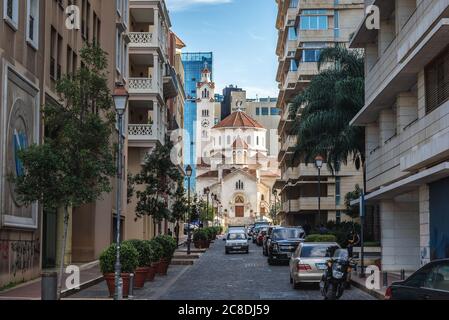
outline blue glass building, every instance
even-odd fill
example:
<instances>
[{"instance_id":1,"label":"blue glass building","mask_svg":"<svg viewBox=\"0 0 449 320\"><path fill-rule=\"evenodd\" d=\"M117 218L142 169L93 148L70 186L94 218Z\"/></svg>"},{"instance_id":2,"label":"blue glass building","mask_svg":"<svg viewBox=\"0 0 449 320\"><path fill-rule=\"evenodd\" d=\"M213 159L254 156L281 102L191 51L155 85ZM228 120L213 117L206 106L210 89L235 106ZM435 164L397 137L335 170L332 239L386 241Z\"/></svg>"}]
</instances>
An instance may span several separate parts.
<instances>
[{"instance_id":1,"label":"blue glass building","mask_svg":"<svg viewBox=\"0 0 449 320\"><path fill-rule=\"evenodd\" d=\"M184 127L188 134L188 137L185 137L184 143L185 157L184 162L186 166L191 164L193 171L191 181L191 190L196 190L196 143L195 145L196 129L195 124L197 120L197 115L196 90L197 84L201 79L201 73L206 66L211 71L211 79L213 80L213 52L198 52L194 53L182 53L182 60L185 71L185 87L187 100L186 101L184 111Z\"/></svg>"}]
</instances>

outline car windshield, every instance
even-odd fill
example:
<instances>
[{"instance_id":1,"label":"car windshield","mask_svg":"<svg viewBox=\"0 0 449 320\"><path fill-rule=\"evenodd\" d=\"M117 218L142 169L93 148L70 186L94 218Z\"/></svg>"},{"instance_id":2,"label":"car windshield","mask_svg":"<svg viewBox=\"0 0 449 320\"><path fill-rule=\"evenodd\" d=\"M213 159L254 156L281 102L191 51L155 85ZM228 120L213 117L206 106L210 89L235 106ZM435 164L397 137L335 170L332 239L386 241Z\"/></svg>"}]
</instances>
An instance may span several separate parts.
<instances>
[{"instance_id":1,"label":"car windshield","mask_svg":"<svg viewBox=\"0 0 449 320\"><path fill-rule=\"evenodd\" d=\"M307 245L302 247L300 256L303 258L323 258L330 257L334 256L334 252L338 249L338 247L334 245L325 245L319 244L321 245Z\"/></svg>"},{"instance_id":2,"label":"car windshield","mask_svg":"<svg viewBox=\"0 0 449 320\"><path fill-rule=\"evenodd\" d=\"M228 233L228 238L226 239L231 240L244 240L246 239L246 235L243 233L230 233L229 235Z\"/></svg>"},{"instance_id":3,"label":"car windshield","mask_svg":"<svg viewBox=\"0 0 449 320\"><path fill-rule=\"evenodd\" d=\"M285 229L279 229L273 230L272 234L273 240L282 240L296 238L301 238L303 235L303 230L299 228L287 228Z\"/></svg>"},{"instance_id":4,"label":"car windshield","mask_svg":"<svg viewBox=\"0 0 449 320\"><path fill-rule=\"evenodd\" d=\"M336 249L333 257L334 259L343 260L348 260L348 253L347 249Z\"/></svg>"}]
</instances>

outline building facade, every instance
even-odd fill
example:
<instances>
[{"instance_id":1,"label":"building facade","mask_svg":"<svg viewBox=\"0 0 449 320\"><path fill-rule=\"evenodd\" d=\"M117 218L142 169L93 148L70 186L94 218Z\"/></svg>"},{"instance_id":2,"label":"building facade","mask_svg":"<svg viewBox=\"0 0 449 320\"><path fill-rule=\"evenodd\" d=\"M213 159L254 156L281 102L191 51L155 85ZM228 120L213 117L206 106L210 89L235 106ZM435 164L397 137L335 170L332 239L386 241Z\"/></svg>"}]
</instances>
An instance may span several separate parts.
<instances>
[{"instance_id":1,"label":"building facade","mask_svg":"<svg viewBox=\"0 0 449 320\"><path fill-rule=\"evenodd\" d=\"M279 63L276 79L279 84L278 108L282 110L278 129L281 145L278 157L281 170L281 177L275 187L281 190L282 205L281 210L281 218L284 224L291 224L295 225L307 223L313 225L317 225L330 220L341 221L350 218L343 213L345 209L344 200L345 194L354 190L356 184L362 185L362 172L357 170L350 160L347 165L342 165L339 171L334 174L324 167L321 171L321 211L318 216L318 171L313 164L306 165L303 160L295 156L294 150L297 142L297 137L291 130L296 119L292 118L289 111L289 107L294 97L306 88L311 79L318 73L317 63L320 52L324 47L348 44L351 32L353 33L363 16L363 0L341 1L328 0L320 1L292 0L277 0L278 8L278 14L276 24L278 31L278 41L276 51ZM300 112L296 115L300 120Z\"/></svg>"},{"instance_id":2,"label":"building facade","mask_svg":"<svg viewBox=\"0 0 449 320\"><path fill-rule=\"evenodd\" d=\"M185 125L184 146L184 161L185 166L190 165L193 170L191 181L191 189L195 191L196 181L196 164L197 150L195 138L197 134L196 130L197 128L197 84L201 79L201 74L206 66L210 72L211 81L213 78L213 52L197 52L195 53L189 52L181 54L185 72L185 91L187 99L185 103L184 116Z\"/></svg>"},{"instance_id":3,"label":"building facade","mask_svg":"<svg viewBox=\"0 0 449 320\"><path fill-rule=\"evenodd\" d=\"M56 82L64 74L73 73L81 64L79 50L87 43L97 42L108 55L109 80L111 91L117 81L124 81L126 60L119 60L126 50L124 40L119 42L117 37L111 37L110 31L118 29L127 31L127 0L117 1L111 6L109 1L78 1L77 5L80 10L80 28L69 29L66 25L66 7L73 2L66 1L12 0L3 2L0 11L0 62L1 109L0 116L1 125L0 138L0 214L1 218L0 231L0 245L2 258L0 260L0 287L7 284L25 281L39 276L42 268L54 268L59 260L63 229L63 212L45 212L37 204L30 207L25 207L18 203L11 184L6 177L10 174L18 175L23 170L17 156L18 151L34 143L41 144L46 134L40 111L44 105L61 103L55 89ZM102 249L112 242L115 206L113 191L94 203L78 208L71 208L70 215L65 263L92 261L97 259Z\"/></svg>"},{"instance_id":4,"label":"building facade","mask_svg":"<svg viewBox=\"0 0 449 320\"><path fill-rule=\"evenodd\" d=\"M152 152L157 145L164 145L174 131L181 129L184 124L183 110L184 106L184 97L183 69L179 62L180 51L184 45L178 37L170 31L171 23L165 1L143 1L131 0L129 4L130 20L130 26L128 50L129 60L129 77L128 81L129 105L127 151L128 171L130 175L135 175L141 171L146 155ZM168 228L174 228L166 221L156 224L150 215L138 219L135 212L137 199L134 195L128 204L125 217L123 218L126 239L150 239L155 236L167 232ZM176 137L174 142L178 144L182 136L175 132ZM184 151L180 147L178 153L181 157ZM182 171L182 162L177 164Z\"/></svg>"},{"instance_id":5,"label":"building facade","mask_svg":"<svg viewBox=\"0 0 449 320\"><path fill-rule=\"evenodd\" d=\"M353 125L364 126L366 133L367 166L367 201L379 208L381 220L382 268L387 271L407 270L412 271L431 260L449 257L449 213L446 199L449 191L449 97L447 88L448 80L449 56L447 36L449 28L449 0L399 0L395 1L365 1L366 6L373 4L380 8L380 30L368 30L363 20L351 41L351 48L365 48L366 56L365 105L352 121Z\"/></svg>"}]
</instances>

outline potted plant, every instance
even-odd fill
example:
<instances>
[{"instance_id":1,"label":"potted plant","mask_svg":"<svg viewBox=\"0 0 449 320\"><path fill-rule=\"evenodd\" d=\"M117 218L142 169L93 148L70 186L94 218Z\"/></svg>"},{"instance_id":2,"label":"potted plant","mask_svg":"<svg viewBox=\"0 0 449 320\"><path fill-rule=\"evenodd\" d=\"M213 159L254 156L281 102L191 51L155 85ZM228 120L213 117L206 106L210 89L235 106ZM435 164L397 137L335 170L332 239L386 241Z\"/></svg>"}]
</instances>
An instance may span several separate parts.
<instances>
[{"instance_id":1,"label":"potted plant","mask_svg":"<svg viewBox=\"0 0 449 320\"><path fill-rule=\"evenodd\" d=\"M195 248L200 249L206 248L208 238L207 233L204 229L199 229L195 231L193 235L193 240L195 247Z\"/></svg>"},{"instance_id":2,"label":"potted plant","mask_svg":"<svg viewBox=\"0 0 449 320\"><path fill-rule=\"evenodd\" d=\"M166 275L172 257L174 252L176 249L176 241L170 236L166 235L162 235L155 238L154 240L162 246L162 257L160 263L159 262L158 274L162 275Z\"/></svg>"},{"instance_id":3,"label":"potted plant","mask_svg":"<svg viewBox=\"0 0 449 320\"><path fill-rule=\"evenodd\" d=\"M138 265L138 257L139 255L137 251L131 244L125 242L120 244L120 254L121 272L121 277L123 281L123 297L127 297L129 293L129 287L130 273L134 272ZM117 249L116 244L113 244L103 251L99 258L101 271L103 274L108 286L110 296L113 297L115 290L115 266Z\"/></svg>"},{"instance_id":4,"label":"potted plant","mask_svg":"<svg viewBox=\"0 0 449 320\"><path fill-rule=\"evenodd\" d=\"M138 253L138 265L135 271L134 283L134 287L138 289L143 287L149 271L149 267L148 267L151 263L151 253L150 248L144 241L140 240L128 240L123 243L128 243L136 249Z\"/></svg>"},{"instance_id":5,"label":"potted plant","mask_svg":"<svg viewBox=\"0 0 449 320\"><path fill-rule=\"evenodd\" d=\"M153 281L155 277L159 263L161 259L162 255L162 246L157 242L153 240L146 240L145 242L148 247L149 247L150 251L150 261L148 267L148 271L146 280L149 281Z\"/></svg>"}]
</instances>

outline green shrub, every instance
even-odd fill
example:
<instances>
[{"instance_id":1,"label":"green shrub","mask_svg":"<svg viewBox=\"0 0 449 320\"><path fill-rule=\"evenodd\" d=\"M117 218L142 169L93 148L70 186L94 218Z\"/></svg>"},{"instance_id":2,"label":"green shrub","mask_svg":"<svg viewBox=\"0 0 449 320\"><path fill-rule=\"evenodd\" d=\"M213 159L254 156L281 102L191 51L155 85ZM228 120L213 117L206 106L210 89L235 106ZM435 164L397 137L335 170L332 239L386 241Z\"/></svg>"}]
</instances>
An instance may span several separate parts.
<instances>
[{"instance_id":1,"label":"green shrub","mask_svg":"<svg viewBox=\"0 0 449 320\"><path fill-rule=\"evenodd\" d=\"M162 257L166 259L170 259L173 255L173 254L177 247L176 242L173 237L166 235L157 236L157 237L153 239L162 246Z\"/></svg>"},{"instance_id":2,"label":"green shrub","mask_svg":"<svg viewBox=\"0 0 449 320\"><path fill-rule=\"evenodd\" d=\"M162 257L163 253L163 249L162 245L158 242L154 240L145 240L144 242L149 246L150 252L150 261L151 263L160 261L160 260Z\"/></svg>"},{"instance_id":3,"label":"green shrub","mask_svg":"<svg viewBox=\"0 0 449 320\"><path fill-rule=\"evenodd\" d=\"M210 240L214 240L216 238L217 230L213 227L208 227L210 228L205 228L203 229L205 232L207 236L207 239Z\"/></svg>"},{"instance_id":4,"label":"green shrub","mask_svg":"<svg viewBox=\"0 0 449 320\"><path fill-rule=\"evenodd\" d=\"M328 234L312 234L308 236L307 236L305 240L305 242L336 242L336 238L334 235Z\"/></svg>"},{"instance_id":5,"label":"green shrub","mask_svg":"<svg viewBox=\"0 0 449 320\"><path fill-rule=\"evenodd\" d=\"M204 241L208 240L208 236L207 232L203 229L197 229L193 234L193 241Z\"/></svg>"},{"instance_id":6,"label":"green shrub","mask_svg":"<svg viewBox=\"0 0 449 320\"><path fill-rule=\"evenodd\" d=\"M130 243L124 242L120 246L120 262L122 267L121 271L124 273L130 273L134 272L137 267L139 263L139 253ZM116 252L117 252L116 244L112 244L112 245L105 249L100 256L100 268L103 274L110 273L115 273Z\"/></svg>"},{"instance_id":7,"label":"green shrub","mask_svg":"<svg viewBox=\"0 0 449 320\"><path fill-rule=\"evenodd\" d=\"M122 242L124 243L128 243L134 247L137 251L139 256L138 257L138 266L141 267L146 267L150 265L151 261L151 249L146 242L142 240L138 240L134 239L135 240L129 240Z\"/></svg>"}]
</instances>

